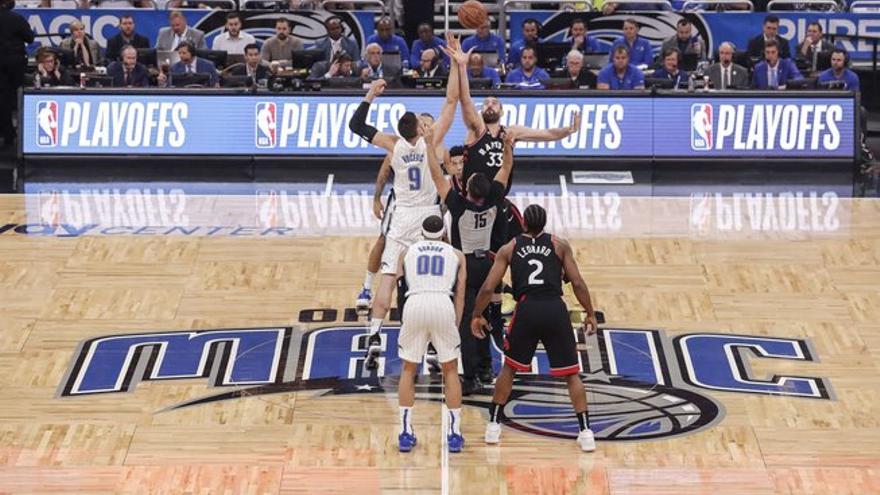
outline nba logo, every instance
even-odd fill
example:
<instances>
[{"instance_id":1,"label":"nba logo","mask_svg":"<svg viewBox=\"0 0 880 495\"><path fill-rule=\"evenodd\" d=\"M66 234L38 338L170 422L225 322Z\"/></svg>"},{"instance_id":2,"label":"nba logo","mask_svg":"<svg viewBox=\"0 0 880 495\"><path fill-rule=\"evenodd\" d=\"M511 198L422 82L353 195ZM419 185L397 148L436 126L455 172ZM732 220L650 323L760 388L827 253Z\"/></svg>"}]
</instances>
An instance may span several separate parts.
<instances>
[{"instance_id":1,"label":"nba logo","mask_svg":"<svg viewBox=\"0 0 880 495\"><path fill-rule=\"evenodd\" d=\"M37 104L37 146L42 147L55 147L57 144L58 128L58 105L56 101L39 101Z\"/></svg>"},{"instance_id":2,"label":"nba logo","mask_svg":"<svg viewBox=\"0 0 880 495\"><path fill-rule=\"evenodd\" d=\"M257 148L274 148L276 145L276 104L272 102L259 102L256 104L255 117L255 144Z\"/></svg>"},{"instance_id":3,"label":"nba logo","mask_svg":"<svg viewBox=\"0 0 880 495\"><path fill-rule=\"evenodd\" d=\"M698 104L693 104L691 108L691 119L692 123L691 132L691 146L694 151L710 151L713 147L713 109L710 103L700 103Z\"/></svg>"}]
</instances>

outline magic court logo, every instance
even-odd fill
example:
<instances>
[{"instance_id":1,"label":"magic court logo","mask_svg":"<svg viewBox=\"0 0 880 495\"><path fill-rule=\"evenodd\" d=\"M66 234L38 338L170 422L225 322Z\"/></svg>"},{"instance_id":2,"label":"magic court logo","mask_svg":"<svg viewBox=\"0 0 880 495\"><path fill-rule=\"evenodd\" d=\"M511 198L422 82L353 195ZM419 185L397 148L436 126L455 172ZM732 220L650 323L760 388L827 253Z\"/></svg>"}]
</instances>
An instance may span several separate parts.
<instances>
[{"instance_id":1,"label":"magic court logo","mask_svg":"<svg viewBox=\"0 0 880 495\"><path fill-rule=\"evenodd\" d=\"M99 394L136 393L140 382L172 380L208 380L212 386L224 389L215 394L168 405L161 412L227 400L311 390L322 396L359 394L370 396L395 393L402 363L396 353L399 327L384 329L384 347L378 370L367 373L362 366L368 331L362 326L334 326L304 331L283 327L145 333L101 336L83 341L76 350L68 372L58 388L58 397L77 401ZM589 338L576 329L581 376L588 393L591 426L598 439L613 441L645 440L671 437L709 428L722 420L725 408L708 392L721 391L820 400L833 399L830 384L827 379L802 375L758 375L751 370L751 363L760 360L782 360L802 363L804 373L818 357L807 339L710 333L687 333L670 339L661 330L606 328ZM565 385L550 377L547 355L540 349L532 360L530 372L518 374L513 393L501 414L506 426L529 433L558 438L574 439L578 432ZM442 379L423 361L417 385L418 399L442 401ZM491 400L492 388L488 386L463 400L467 406L487 408ZM500 352L493 346L495 370L500 368Z\"/></svg>"}]
</instances>

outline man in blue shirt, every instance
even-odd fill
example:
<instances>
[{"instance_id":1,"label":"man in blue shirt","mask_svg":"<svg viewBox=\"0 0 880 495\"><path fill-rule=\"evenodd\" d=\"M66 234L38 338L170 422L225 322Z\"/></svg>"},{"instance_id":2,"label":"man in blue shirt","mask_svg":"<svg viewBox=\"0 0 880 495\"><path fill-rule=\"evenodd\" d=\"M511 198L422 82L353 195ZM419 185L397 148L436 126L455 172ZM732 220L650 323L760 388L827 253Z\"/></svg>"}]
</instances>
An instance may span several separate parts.
<instances>
[{"instance_id":1,"label":"man in blue shirt","mask_svg":"<svg viewBox=\"0 0 880 495\"><path fill-rule=\"evenodd\" d=\"M471 53L468 62L467 76L469 81L476 78L482 78L491 79L493 88L500 86L500 77L498 73L495 69L485 67L482 57L479 53Z\"/></svg>"},{"instance_id":2,"label":"man in blue shirt","mask_svg":"<svg viewBox=\"0 0 880 495\"><path fill-rule=\"evenodd\" d=\"M663 66L652 73L652 78L657 79L664 79L673 81L673 88L679 88L683 82L686 86L688 79L688 72L679 69L681 57L681 52L676 48L668 48L663 53Z\"/></svg>"},{"instance_id":3,"label":"man in blue shirt","mask_svg":"<svg viewBox=\"0 0 880 495\"><path fill-rule=\"evenodd\" d=\"M619 45L612 52L612 62L603 68L599 73L597 77L597 89L602 90L621 90L644 89L645 85L643 72L634 65L630 64L629 49L623 45Z\"/></svg>"},{"instance_id":4,"label":"man in blue shirt","mask_svg":"<svg viewBox=\"0 0 880 495\"><path fill-rule=\"evenodd\" d=\"M376 28L377 33L371 36L366 40L366 44L376 43L381 47L384 53L399 53L401 60L401 67L405 69L409 68L410 58L410 52L404 39L397 35L393 34L393 25L389 17L384 17L378 21Z\"/></svg>"},{"instance_id":5,"label":"man in blue shirt","mask_svg":"<svg viewBox=\"0 0 880 495\"><path fill-rule=\"evenodd\" d=\"M575 18L571 23L569 33L572 45L572 49L577 50L583 53L598 53L602 52L599 42L593 37L587 35L587 28L586 21L580 18Z\"/></svg>"},{"instance_id":6,"label":"man in blue shirt","mask_svg":"<svg viewBox=\"0 0 880 495\"><path fill-rule=\"evenodd\" d=\"M513 70L507 76L505 82L511 84L516 84L518 89L545 89L543 82L551 78L543 68L536 67L537 57L534 48L528 46L522 49L521 61L521 67Z\"/></svg>"},{"instance_id":7,"label":"man in blue shirt","mask_svg":"<svg viewBox=\"0 0 880 495\"><path fill-rule=\"evenodd\" d=\"M846 67L847 52L841 48L835 48L831 53L831 67L818 75L818 83L830 83L834 81L843 81L843 89L849 91L860 92L860 81L856 73Z\"/></svg>"},{"instance_id":8,"label":"man in blue shirt","mask_svg":"<svg viewBox=\"0 0 880 495\"><path fill-rule=\"evenodd\" d=\"M504 63L504 55L505 43L503 39L497 35L490 32L490 21L488 20L476 30L476 34L462 41L461 46L462 51L466 52L473 48L478 52L484 52L493 51L497 52L499 65Z\"/></svg>"},{"instance_id":9,"label":"man in blue shirt","mask_svg":"<svg viewBox=\"0 0 880 495\"><path fill-rule=\"evenodd\" d=\"M626 46L630 55L630 63L636 66L644 65L649 67L653 65L653 51L650 43L648 40L638 36L639 27L638 23L635 19L629 18L624 21L623 28L624 35L616 39L612 45L612 54L609 61L614 57L615 49L619 46Z\"/></svg>"},{"instance_id":10,"label":"man in blue shirt","mask_svg":"<svg viewBox=\"0 0 880 495\"><path fill-rule=\"evenodd\" d=\"M410 54L410 67L414 68L419 67L421 59L422 51L429 49L433 49L442 56L443 66L449 66L449 58L441 48L446 46L446 42L438 37L434 35L433 27L430 23L424 22L418 25L418 39L414 40L412 46Z\"/></svg>"},{"instance_id":11,"label":"man in blue shirt","mask_svg":"<svg viewBox=\"0 0 880 495\"><path fill-rule=\"evenodd\" d=\"M779 44L774 40L770 40L765 43L764 54L764 60L755 66L752 78L752 86L756 89L785 89L788 81L803 78L792 60L787 58L780 58Z\"/></svg>"},{"instance_id":12,"label":"man in blue shirt","mask_svg":"<svg viewBox=\"0 0 880 495\"><path fill-rule=\"evenodd\" d=\"M508 63L510 67L519 67L523 49L528 46L535 47L540 43L538 35L540 28L540 23L535 19L529 18L523 21L522 26L523 38L519 40L512 42L510 52L508 56Z\"/></svg>"}]
</instances>

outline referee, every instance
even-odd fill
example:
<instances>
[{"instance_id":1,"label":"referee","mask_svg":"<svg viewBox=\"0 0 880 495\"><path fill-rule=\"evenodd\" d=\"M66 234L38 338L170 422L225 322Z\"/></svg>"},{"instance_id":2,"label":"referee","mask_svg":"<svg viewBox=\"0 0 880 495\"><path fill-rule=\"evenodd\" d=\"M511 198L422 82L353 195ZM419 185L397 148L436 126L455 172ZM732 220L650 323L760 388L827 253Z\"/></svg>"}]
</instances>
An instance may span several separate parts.
<instances>
[{"instance_id":1,"label":"referee","mask_svg":"<svg viewBox=\"0 0 880 495\"><path fill-rule=\"evenodd\" d=\"M26 20L20 15L12 10L15 5L15 0L0 0L0 135L3 139L3 149L10 148L14 145L16 136L12 121L13 112L17 102L17 91L22 84L27 61L25 45L34 41L34 34Z\"/></svg>"},{"instance_id":2,"label":"referee","mask_svg":"<svg viewBox=\"0 0 880 495\"><path fill-rule=\"evenodd\" d=\"M431 166L431 174L441 200L446 206L452 218L451 233L451 244L465 254L467 274L467 284L465 296L465 314L473 310L477 294L492 266L495 257L491 251L493 227L496 217L502 214L507 186L513 163L513 137L505 137L501 168L492 181L483 173L472 174L466 184L464 193L457 191L444 176L439 166ZM486 370L486 355L488 341L479 342L471 333L468 322L463 321L460 326L462 362L464 370L462 392L466 395L479 388L481 381L492 383L491 356ZM500 338L501 328L497 328L496 336Z\"/></svg>"}]
</instances>

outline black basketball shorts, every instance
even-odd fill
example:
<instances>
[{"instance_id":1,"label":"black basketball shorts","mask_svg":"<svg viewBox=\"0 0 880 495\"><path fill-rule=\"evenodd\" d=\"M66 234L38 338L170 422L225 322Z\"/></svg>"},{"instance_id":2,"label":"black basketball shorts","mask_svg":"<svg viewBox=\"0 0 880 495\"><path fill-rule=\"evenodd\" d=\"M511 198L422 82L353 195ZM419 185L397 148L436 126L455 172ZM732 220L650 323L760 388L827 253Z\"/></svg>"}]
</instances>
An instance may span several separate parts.
<instances>
[{"instance_id":1,"label":"black basketball shorts","mask_svg":"<svg viewBox=\"0 0 880 495\"><path fill-rule=\"evenodd\" d=\"M505 337L504 350L504 362L514 370L526 372L531 370L531 362L539 342L543 343L550 365L550 373L554 376L565 376L579 373L579 367L576 343L567 308L563 300L559 297L541 298L522 296L517 304Z\"/></svg>"}]
</instances>

